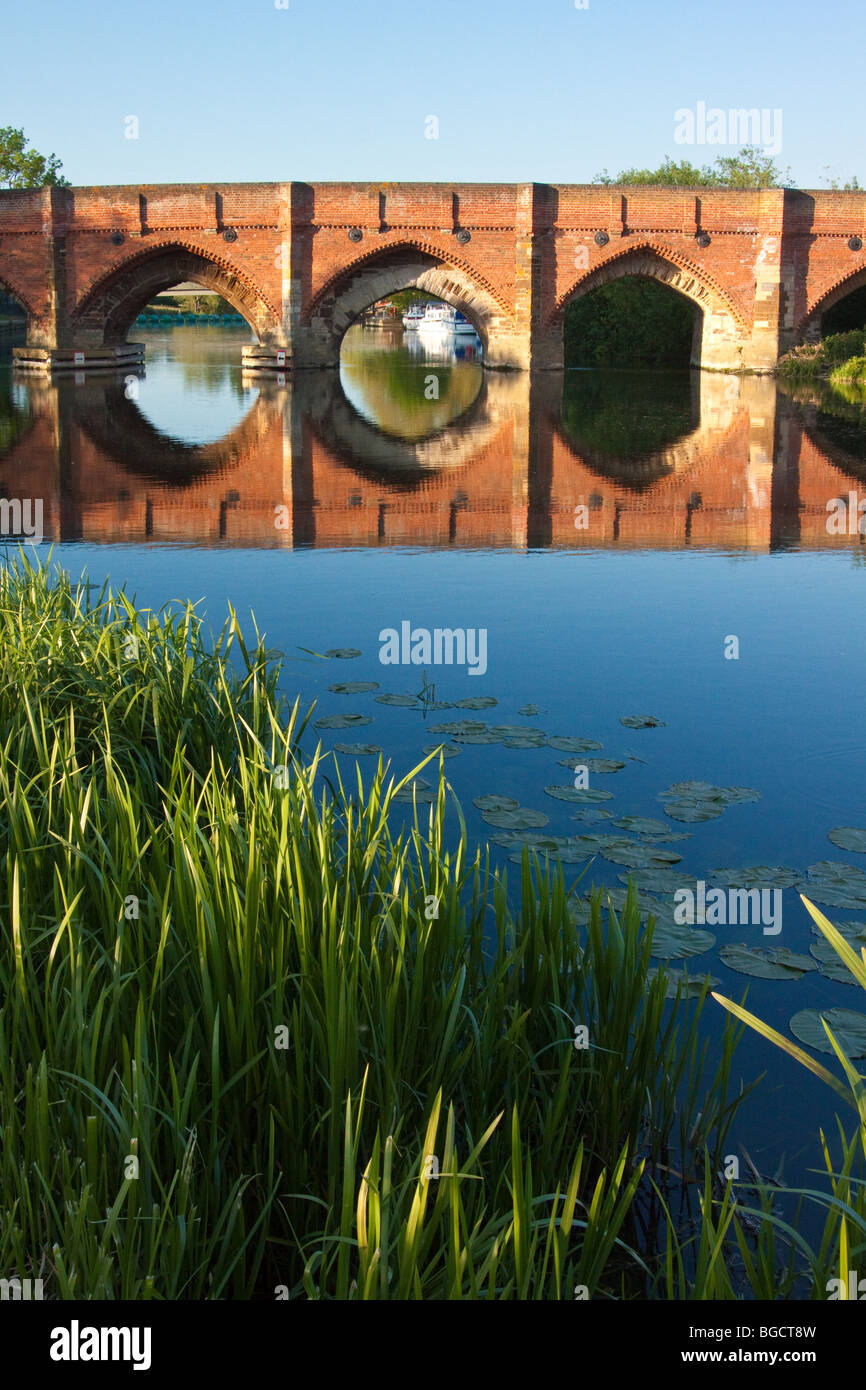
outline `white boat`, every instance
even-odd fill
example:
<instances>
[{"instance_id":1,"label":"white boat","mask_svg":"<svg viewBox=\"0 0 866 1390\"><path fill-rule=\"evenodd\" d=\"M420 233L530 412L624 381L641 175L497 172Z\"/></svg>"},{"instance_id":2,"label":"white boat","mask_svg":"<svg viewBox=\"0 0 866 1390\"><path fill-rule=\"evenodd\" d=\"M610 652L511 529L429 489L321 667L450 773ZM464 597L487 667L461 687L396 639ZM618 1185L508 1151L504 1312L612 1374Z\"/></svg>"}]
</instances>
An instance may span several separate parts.
<instances>
[{"instance_id":1,"label":"white boat","mask_svg":"<svg viewBox=\"0 0 866 1390\"><path fill-rule=\"evenodd\" d=\"M407 329L416 329L425 315L425 306L422 304L413 304L402 317L403 326Z\"/></svg>"},{"instance_id":2,"label":"white boat","mask_svg":"<svg viewBox=\"0 0 866 1390\"><path fill-rule=\"evenodd\" d=\"M455 312L454 331L457 334L466 335L470 334L475 336L476 330L472 324L460 311Z\"/></svg>"},{"instance_id":3,"label":"white boat","mask_svg":"<svg viewBox=\"0 0 866 1390\"><path fill-rule=\"evenodd\" d=\"M433 336L441 336L453 333L455 329L455 312L452 306L442 303L428 303L426 307L422 318L417 325L419 333L429 334Z\"/></svg>"}]
</instances>

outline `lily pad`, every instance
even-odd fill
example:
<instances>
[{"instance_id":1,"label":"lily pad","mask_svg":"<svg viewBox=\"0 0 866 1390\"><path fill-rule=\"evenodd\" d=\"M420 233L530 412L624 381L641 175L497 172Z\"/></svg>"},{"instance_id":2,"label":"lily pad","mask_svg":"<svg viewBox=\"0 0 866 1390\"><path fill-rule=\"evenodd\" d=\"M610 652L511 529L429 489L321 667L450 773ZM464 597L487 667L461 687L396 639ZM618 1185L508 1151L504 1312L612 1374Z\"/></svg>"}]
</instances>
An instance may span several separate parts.
<instances>
[{"instance_id":1,"label":"lily pad","mask_svg":"<svg viewBox=\"0 0 866 1390\"><path fill-rule=\"evenodd\" d=\"M695 889L695 876L684 871L671 868L657 868L637 870L631 875L627 874L618 875L620 882L627 884L630 876L634 879L635 885L647 892L665 895L672 895L681 888Z\"/></svg>"},{"instance_id":2,"label":"lily pad","mask_svg":"<svg viewBox=\"0 0 866 1390\"><path fill-rule=\"evenodd\" d=\"M673 851L660 849L644 842L632 841L621 841L601 847L602 856L611 862L634 868L647 869L662 868L681 861L682 856Z\"/></svg>"},{"instance_id":3,"label":"lily pad","mask_svg":"<svg viewBox=\"0 0 866 1390\"><path fill-rule=\"evenodd\" d=\"M620 723L629 728L634 729L639 729L655 727L666 727L665 722L654 716L644 715L633 715L620 718Z\"/></svg>"},{"instance_id":4,"label":"lily pad","mask_svg":"<svg viewBox=\"0 0 866 1390\"><path fill-rule=\"evenodd\" d=\"M444 743L442 744L425 746L423 750L425 754L437 753L441 751L444 758L450 758L461 754L463 750L460 746L453 743Z\"/></svg>"},{"instance_id":5,"label":"lily pad","mask_svg":"<svg viewBox=\"0 0 866 1390\"><path fill-rule=\"evenodd\" d=\"M680 959L701 954L711 949L715 945L716 937L708 931L660 919L656 921L653 933L651 956L668 959Z\"/></svg>"},{"instance_id":6,"label":"lily pad","mask_svg":"<svg viewBox=\"0 0 866 1390\"><path fill-rule=\"evenodd\" d=\"M465 698L454 702L454 707L461 709L466 709L477 710L491 708L497 705L498 701L495 697L487 696L478 696Z\"/></svg>"},{"instance_id":7,"label":"lily pad","mask_svg":"<svg viewBox=\"0 0 866 1390\"><path fill-rule=\"evenodd\" d=\"M549 746L559 751L575 753L601 751L604 745L596 740L567 736L551 736L547 741Z\"/></svg>"},{"instance_id":8,"label":"lily pad","mask_svg":"<svg viewBox=\"0 0 866 1390\"><path fill-rule=\"evenodd\" d=\"M543 827L549 823L549 817L542 812L526 808L519 807L511 810L490 810L482 812L482 818L489 824L508 829L518 830Z\"/></svg>"},{"instance_id":9,"label":"lily pad","mask_svg":"<svg viewBox=\"0 0 866 1390\"><path fill-rule=\"evenodd\" d=\"M544 789L546 794L558 800L580 803L592 803L613 799L613 794L605 790L593 788L587 788L577 789L571 786L548 785Z\"/></svg>"},{"instance_id":10,"label":"lily pad","mask_svg":"<svg viewBox=\"0 0 866 1390\"><path fill-rule=\"evenodd\" d=\"M850 921L832 923L845 939L858 950L863 946L866 946L866 923ZM818 936L821 941L829 945L816 923L811 922L811 930L814 935Z\"/></svg>"},{"instance_id":11,"label":"lily pad","mask_svg":"<svg viewBox=\"0 0 866 1390\"><path fill-rule=\"evenodd\" d=\"M499 737L490 730L474 731L462 733L454 733L453 738L461 743L469 745L490 745L499 743L501 741Z\"/></svg>"},{"instance_id":12,"label":"lily pad","mask_svg":"<svg viewBox=\"0 0 866 1390\"><path fill-rule=\"evenodd\" d=\"M849 827L838 827L828 832L828 839L843 850L866 854L866 829Z\"/></svg>"},{"instance_id":13,"label":"lily pad","mask_svg":"<svg viewBox=\"0 0 866 1390\"><path fill-rule=\"evenodd\" d=\"M471 720L460 720L431 726L430 732L435 734L442 733L453 735L461 733L486 731L487 726L483 721Z\"/></svg>"},{"instance_id":14,"label":"lily pad","mask_svg":"<svg viewBox=\"0 0 866 1390\"><path fill-rule=\"evenodd\" d=\"M606 809L590 805L582 807L570 815L570 819L587 823L592 823L601 820L609 820L613 818L613 813Z\"/></svg>"},{"instance_id":15,"label":"lily pad","mask_svg":"<svg viewBox=\"0 0 866 1390\"><path fill-rule=\"evenodd\" d=\"M802 883L802 876L798 871L782 866L770 866L761 865L742 868L726 868L714 870L707 877L716 886L739 888L775 888L782 889L799 887Z\"/></svg>"},{"instance_id":16,"label":"lily pad","mask_svg":"<svg viewBox=\"0 0 866 1390\"><path fill-rule=\"evenodd\" d=\"M839 1007L820 1010L814 1009L801 1010L790 1019L789 1026L794 1036L807 1045L821 1052L836 1056L822 1025L821 1018L825 1019L837 1042L849 1058L858 1058L866 1056L866 1014Z\"/></svg>"},{"instance_id":17,"label":"lily pad","mask_svg":"<svg viewBox=\"0 0 866 1390\"><path fill-rule=\"evenodd\" d=\"M339 682L331 685L327 688L330 692L344 694L357 694L370 692L379 689L379 683L370 681L358 681L356 682Z\"/></svg>"},{"instance_id":18,"label":"lily pad","mask_svg":"<svg viewBox=\"0 0 866 1390\"><path fill-rule=\"evenodd\" d=\"M684 801L666 803L663 808L665 813L673 819L686 823L699 823L718 818L722 815L724 808L721 804Z\"/></svg>"},{"instance_id":19,"label":"lily pad","mask_svg":"<svg viewBox=\"0 0 866 1390\"><path fill-rule=\"evenodd\" d=\"M354 648L339 648L327 650L324 654L325 657L331 659L353 659L361 656L361 650Z\"/></svg>"},{"instance_id":20,"label":"lily pad","mask_svg":"<svg viewBox=\"0 0 866 1390\"><path fill-rule=\"evenodd\" d=\"M504 746L513 749L536 749L546 746L546 735L538 735L526 730L525 733L510 735L504 741Z\"/></svg>"},{"instance_id":21,"label":"lily pad","mask_svg":"<svg viewBox=\"0 0 866 1390\"><path fill-rule=\"evenodd\" d=\"M857 983L853 975L837 954L830 942L824 939L810 944L810 952L817 962L821 975L833 981L853 985ZM866 940L860 944L866 945Z\"/></svg>"},{"instance_id":22,"label":"lily pad","mask_svg":"<svg viewBox=\"0 0 866 1390\"><path fill-rule=\"evenodd\" d=\"M853 908L857 910L866 908L866 873L856 866L830 861L823 861L810 866L807 870L808 881L803 890L807 896L825 905Z\"/></svg>"},{"instance_id":23,"label":"lily pad","mask_svg":"<svg viewBox=\"0 0 866 1390\"><path fill-rule=\"evenodd\" d=\"M808 955L796 954L784 947L764 949L748 946L743 943L729 943L720 948L719 958L725 965L741 974L767 979L801 979L804 973L816 969L815 962Z\"/></svg>"},{"instance_id":24,"label":"lily pad","mask_svg":"<svg viewBox=\"0 0 866 1390\"><path fill-rule=\"evenodd\" d=\"M664 835L668 833L669 828L666 822L648 817L633 815L627 815L615 821L617 827L642 835Z\"/></svg>"},{"instance_id":25,"label":"lily pad","mask_svg":"<svg viewBox=\"0 0 866 1390\"><path fill-rule=\"evenodd\" d=\"M531 704L526 704L518 709L518 714L527 717L537 717L540 712L538 706Z\"/></svg>"},{"instance_id":26,"label":"lily pad","mask_svg":"<svg viewBox=\"0 0 866 1390\"><path fill-rule=\"evenodd\" d=\"M386 693L375 697L375 702L390 706L397 707L413 708L420 707L420 702L417 697L406 694L392 694Z\"/></svg>"},{"instance_id":27,"label":"lily pad","mask_svg":"<svg viewBox=\"0 0 866 1390\"><path fill-rule=\"evenodd\" d=\"M480 811L495 811L516 810L519 806L519 801L511 797L497 794L485 794L473 799L473 803Z\"/></svg>"},{"instance_id":28,"label":"lily pad","mask_svg":"<svg viewBox=\"0 0 866 1390\"><path fill-rule=\"evenodd\" d=\"M626 766L625 762L616 759L606 758L589 757L585 761L585 765L589 771L595 774L606 775L615 773L621 770Z\"/></svg>"},{"instance_id":29,"label":"lily pad","mask_svg":"<svg viewBox=\"0 0 866 1390\"><path fill-rule=\"evenodd\" d=\"M361 714L342 714L325 716L316 721L315 727L323 729L339 729L364 725L373 722L372 716Z\"/></svg>"},{"instance_id":30,"label":"lily pad","mask_svg":"<svg viewBox=\"0 0 866 1390\"><path fill-rule=\"evenodd\" d=\"M359 743L352 744L339 742L333 744L333 751L353 756L370 756L377 755L382 753L382 748L378 745Z\"/></svg>"},{"instance_id":31,"label":"lily pad","mask_svg":"<svg viewBox=\"0 0 866 1390\"><path fill-rule=\"evenodd\" d=\"M393 799L395 801L412 803L414 801L420 804L431 804L434 798L434 792L426 778L419 777L395 793Z\"/></svg>"},{"instance_id":32,"label":"lily pad","mask_svg":"<svg viewBox=\"0 0 866 1390\"><path fill-rule=\"evenodd\" d=\"M649 986L659 974L666 979L665 999L675 999L679 993L683 998L697 998L706 990L718 988L719 981L708 975L702 977L690 976L686 970L666 967L650 967L645 974Z\"/></svg>"}]
</instances>

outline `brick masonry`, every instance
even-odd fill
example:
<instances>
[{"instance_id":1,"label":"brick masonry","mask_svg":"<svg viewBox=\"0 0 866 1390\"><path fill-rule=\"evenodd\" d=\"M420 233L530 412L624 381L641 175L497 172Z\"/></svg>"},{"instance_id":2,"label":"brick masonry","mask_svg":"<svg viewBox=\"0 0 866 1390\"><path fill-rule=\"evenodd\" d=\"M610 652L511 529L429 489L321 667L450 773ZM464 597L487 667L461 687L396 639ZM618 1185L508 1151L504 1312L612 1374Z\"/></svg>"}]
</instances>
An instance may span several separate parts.
<instances>
[{"instance_id":1,"label":"brick masonry","mask_svg":"<svg viewBox=\"0 0 866 1390\"><path fill-rule=\"evenodd\" d=\"M866 251L848 246L853 237L866 243L866 193L766 190L723 191L559 185L271 183L99 187L0 192L0 281L27 310L29 348L92 350L123 343L138 312L155 293L181 280L194 280L225 297L246 317L263 345L287 349L294 367L336 366L342 334L363 307L381 296L412 285L441 295L467 314L481 333L487 366L556 369L562 367L562 315L570 300L622 275L645 275L668 283L702 309L702 331L695 335L694 365L725 370L769 371L792 343L819 333L822 311L866 281Z\"/></svg>"}]
</instances>

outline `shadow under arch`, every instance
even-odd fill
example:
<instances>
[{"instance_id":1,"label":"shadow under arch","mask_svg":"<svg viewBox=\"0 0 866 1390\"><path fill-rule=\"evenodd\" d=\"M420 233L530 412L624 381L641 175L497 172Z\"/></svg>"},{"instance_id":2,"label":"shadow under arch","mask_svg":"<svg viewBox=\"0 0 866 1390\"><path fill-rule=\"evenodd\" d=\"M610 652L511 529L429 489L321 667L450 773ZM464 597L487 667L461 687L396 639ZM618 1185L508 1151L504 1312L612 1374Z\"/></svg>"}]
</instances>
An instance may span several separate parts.
<instances>
[{"instance_id":1,"label":"shadow under arch","mask_svg":"<svg viewBox=\"0 0 866 1390\"><path fill-rule=\"evenodd\" d=\"M134 400L129 398L122 382L93 382L89 389L60 387L70 392L69 408L75 421L95 446L120 468L150 481L186 486L240 466L254 457L262 441L282 413L280 396L263 390L237 426L222 439L203 445L195 445L176 440L162 433L142 413Z\"/></svg>"},{"instance_id":2,"label":"shadow under arch","mask_svg":"<svg viewBox=\"0 0 866 1390\"><path fill-rule=\"evenodd\" d=\"M346 396L339 380L334 374L308 372L296 377L294 388L297 403L319 441L339 463L377 483L405 490L417 488L433 475L459 470L477 456L502 428L502 411L494 406L498 388L484 373L478 394L466 410L442 429L420 440L403 440L382 430L359 414Z\"/></svg>"},{"instance_id":3,"label":"shadow under arch","mask_svg":"<svg viewBox=\"0 0 866 1390\"><path fill-rule=\"evenodd\" d=\"M803 430L815 449L836 468L861 484L866 485L866 429L861 418L859 426L853 414L850 421L840 414L833 414L812 406L804 408L799 406ZM859 452L852 449L852 445L859 445Z\"/></svg>"},{"instance_id":4,"label":"shadow under arch","mask_svg":"<svg viewBox=\"0 0 866 1390\"><path fill-rule=\"evenodd\" d=\"M112 345L125 343L128 331L138 315L157 294L185 281L200 284L209 292L219 294L245 319L261 344L283 344L284 337L279 312L238 269L192 245L172 240L152 247L115 267L87 291L72 313L72 326L77 342Z\"/></svg>"},{"instance_id":5,"label":"shadow under arch","mask_svg":"<svg viewBox=\"0 0 866 1390\"><path fill-rule=\"evenodd\" d=\"M365 255L341 270L316 294L302 321L310 337L311 358L318 365L333 366L338 364L342 342L346 332L367 307L390 294L413 288L420 289L449 304L465 315L482 340L484 364L497 365L497 340L503 331L513 331L512 316L488 283L467 264L449 259L432 247L401 241Z\"/></svg>"},{"instance_id":6,"label":"shadow under arch","mask_svg":"<svg viewBox=\"0 0 866 1390\"><path fill-rule=\"evenodd\" d=\"M747 319L740 305L716 281L708 271L676 252L644 241L613 254L593 269L578 277L556 303L548 319L548 327L561 332L564 328L564 313L569 304L610 283L625 278L642 278L662 284L692 303L696 310L690 365L731 368L731 350L745 343L748 331Z\"/></svg>"},{"instance_id":7,"label":"shadow under arch","mask_svg":"<svg viewBox=\"0 0 866 1390\"><path fill-rule=\"evenodd\" d=\"M821 290L806 311L795 330L794 341L815 340L822 336L822 320L825 313L853 293L866 287L866 266L862 266L835 280L831 285Z\"/></svg>"}]
</instances>

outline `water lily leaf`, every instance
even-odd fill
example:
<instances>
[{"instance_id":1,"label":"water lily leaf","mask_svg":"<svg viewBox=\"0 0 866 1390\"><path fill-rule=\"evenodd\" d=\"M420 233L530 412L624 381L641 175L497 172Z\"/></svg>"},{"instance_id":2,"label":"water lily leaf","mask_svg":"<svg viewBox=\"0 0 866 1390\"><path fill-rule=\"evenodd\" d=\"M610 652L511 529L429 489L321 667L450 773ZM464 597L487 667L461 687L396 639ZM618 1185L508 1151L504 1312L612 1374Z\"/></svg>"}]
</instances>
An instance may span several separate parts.
<instances>
[{"instance_id":1,"label":"water lily leaf","mask_svg":"<svg viewBox=\"0 0 866 1390\"><path fill-rule=\"evenodd\" d=\"M777 888L782 889L800 887L803 883L803 876L797 871L781 866L770 866L761 865L744 868L726 868L713 870L707 879L717 886L739 888Z\"/></svg>"},{"instance_id":2,"label":"water lily leaf","mask_svg":"<svg viewBox=\"0 0 866 1390\"><path fill-rule=\"evenodd\" d=\"M638 834L654 835L666 835L669 830L668 824L660 820L648 817L633 815L627 815L615 821L616 827L631 831Z\"/></svg>"},{"instance_id":3,"label":"water lily leaf","mask_svg":"<svg viewBox=\"0 0 866 1390\"><path fill-rule=\"evenodd\" d=\"M505 739L504 746L513 749L535 749L546 746L546 735L537 736L527 731L526 733L518 735L512 735Z\"/></svg>"},{"instance_id":4,"label":"water lily leaf","mask_svg":"<svg viewBox=\"0 0 866 1390\"><path fill-rule=\"evenodd\" d=\"M446 733L452 735L460 733L477 732L486 730L487 726L483 721L471 720L460 720L435 725L430 728L430 733Z\"/></svg>"},{"instance_id":5,"label":"water lily leaf","mask_svg":"<svg viewBox=\"0 0 866 1390\"><path fill-rule=\"evenodd\" d=\"M853 921L832 923L843 937L858 950L863 946L866 946L866 923ZM814 935L818 936L821 941L829 945L815 922L811 922L811 930Z\"/></svg>"},{"instance_id":6,"label":"water lily leaf","mask_svg":"<svg viewBox=\"0 0 866 1390\"><path fill-rule=\"evenodd\" d=\"M446 743L442 744L425 746L423 750L425 754L437 753L441 751L442 755L447 759L458 755L462 753L462 747L453 743Z\"/></svg>"},{"instance_id":7,"label":"water lily leaf","mask_svg":"<svg viewBox=\"0 0 866 1390\"><path fill-rule=\"evenodd\" d=\"M362 653L359 649L351 648L338 648L329 650L324 653L325 658L338 659L351 659L360 657Z\"/></svg>"},{"instance_id":8,"label":"water lily leaf","mask_svg":"<svg viewBox=\"0 0 866 1390\"><path fill-rule=\"evenodd\" d=\"M424 700L419 696L419 700L423 705L425 711L432 711L445 710L454 708L453 702L441 700Z\"/></svg>"},{"instance_id":9,"label":"water lily leaf","mask_svg":"<svg viewBox=\"0 0 866 1390\"><path fill-rule=\"evenodd\" d=\"M655 923L651 952L651 956L666 959L685 958L703 953L715 946L716 937L708 931L660 919Z\"/></svg>"},{"instance_id":10,"label":"water lily leaf","mask_svg":"<svg viewBox=\"0 0 866 1390\"><path fill-rule=\"evenodd\" d=\"M525 845L532 850L541 853L555 853L568 848L570 842L568 838L548 834L539 830L525 829L527 830L511 831L490 837L491 842L510 850L520 850Z\"/></svg>"},{"instance_id":11,"label":"water lily leaf","mask_svg":"<svg viewBox=\"0 0 866 1390\"><path fill-rule=\"evenodd\" d=\"M613 799L613 794L605 790L592 788L583 788L579 789L569 786L547 785L544 790L546 794L556 799L571 802L584 802L588 803L597 802Z\"/></svg>"},{"instance_id":12,"label":"water lily leaf","mask_svg":"<svg viewBox=\"0 0 866 1390\"><path fill-rule=\"evenodd\" d=\"M836 1056L822 1025L821 1018L825 1019L837 1042L849 1058L858 1058L866 1056L866 1014L839 1007L824 1009L803 1009L789 1020L790 1031L803 1043L821 1052Z\"/></svg>"},{"instance_id":13,"label":"water lily leaf","mask_svg":"<svg viewBox=\"0 0 866 1390\"><path fill-rule=\"evenodd\" d=\"M857 909L866 908L866 873L861 869L851 865L829 861L823 861L807 867L808 895L819 902L827 905Z\"/></svg>"},{"instance_id":14,"label":"water lily leaf","mask_svg":"<svg viewBox=\"0 0 866 1390\"><path fill-rule=\"evenodd\" d=\"M473 799L473 805L483 811L492 811L515 810L519 808L519 801L509 796L494 794L485 794Z\"/></svg>"},{"instance_id":15,"label":"water lily leaf","mask_svg":"<svg viewBox=\"0 0 866 1390\"><path fill-rule=\"evenodd\" d=\"M434 798L434 792L427 780L422 777L418 777L395 793L392 800L402 802L411 802L415 801L419 804L431 804Z\"/></svg>"},{"instance_id":16,"label":"water lily leaf","mask_svg":"<svg viewBox=\"0 0 866 1390\"><path fill-rule=\"evenodd\" d=\"M620 723L629 728L634 729L639 729L655 727L666 727L665 722L654 716L642 715L633 715L620 718Z\"/></svg>"},{"instance_id":17,"label":"water lily leaf","mask_svg":"<svg viewBox=\"0 0 866 1390\"><path fill-rule=\"evenodd\" d=\"M590 806L582 807L570 815L570 819L590 823L596 822L599 820L609 820L613 818L613 813L601 807Z\"/></svg>"},{"instance_id":18,"label":"water lily leaf","mask_svg":"<svg viewBox=\"0 0 866 1390\"><path fill-rule=\"evenodd\" d=\"M417 697L406 694L390 694L386 693L375 697L375 702L390 706L396 707L415 708L420 707L420 702Z\"/></svg>"},{"instance_id":19,"label":"water lily leaf","mask_svg":"<svg viewBox=\"0 0 866 1390\"><path fill-rule=\"evenodd\" d=\"M487 745L496 744L501 741L499 737L489 730L483 731L475 731L459 733L454 733L453 738L463 744L472 745Z\"/></svg>"},{"instance_id":20,"label":"water lily leaf","mask_svg":"<svg viewBox=\"0 0 866 1390\"><path fill-rule=\"evenodd\" d=\"M548 740L548 745L558 751L577 753L590 752L602 750L603 744L596 740L567 736L551 736Z\"/></svg>"},{"instance_id":21,"label":"water lily leaf","mask_svg":"<svg viewBox=\"0 0 866 1390\"><path fill-rule=\"evenodd\" d=\"M325 716L316 721L315 727L323 729L338 729L366 725L373 722L372 716L361 714L342 714Z\"/></svg>"},{"instance_id":22,"label":"water lily leaf","mask_svg":"<svg viewBox=\"0 0 866 1390\"><path fill-rule=\"evenodd\" d=\"M650 967L645 974L649 986L659 974L666 979L665 999L675 999L678 993L684 998L697 998L706 990L718 988L719 981L708 975L702 977L690 976L686 970L666 967Z\"/></svg>"},{"instance_id":23,"label":"water lily leaf","mask_svg":"<svg viewBox=\"0 0 866 1390\"><path fill-rule=\"evenodd\" d=\"M482 818L489 824L508 829L524 829L541 827L549 823L549 817L542 812L521 807L513 810L491 810L482 812Z\"/></svg>"},{"instance_id":24,"label":"water lily leaf","mask_svg":"<svg viewBox=\"0 0 866 1390\"><path fill-rule=\"evenodd\" d=\"M527 717L537 717L540 712L538 706L531 704L526 704L518 709L518 714Z\"/></svg>"},{"instance_id":25,"label":"water lily leaf","mask_svg":"<svg viewBox=\"0 0 866 1390\"><path fill-rule=\"evenodd\" d=\"M453 703L455 708L466 709L479 710L493 707L497 705L499 701L494 697L488 696L467 697Z\"/></svg>"},{"instance_id":26,"label":"water lily leaf","mask_svg":"<svg viewBox=\"0 0 866 1390\"><path fill-rule=\"evenodd\" d=\"M621 841L601 847L600 851L604 858L611 862L634 868L662 868L681 861L682 856L673 851L658 849L644 842Z\"/></svg>"},{"instance_id":27,"label":"water lily leaf","mask_svg":"<svg viewBox=\"0 0 866 1390\"><path fill-rule=\"evenodd\" d=\"M585 765L591 773L606 775L615 773L622 769L626 766L625 762L616 759L606 758L589 757L585 761Z\"/></svg>"},{"instance_id":28,"label":"water lily leaf","mask_svg":"<svg viewBox=\"0 0 866 1390\"><path fill-rule=\"evenodd\" d=\"M711 820L720 817L724 808L720 805L687 801L666 803L663 808L665 813L674 819L684 823L697 823Z\"/></svg>"},{"instance_id":29,"label":"water lily leaf","mask_svg":"<svg viewBox=\"0 0 866 1390\"><path fill-rule=\"evenodd\" d=\"M369 756L381 754L383 750L380 746L371 744L359 743L342 743L338 742L333 744L333 751L353 756Z\"/></svg>"},{"instance_id":30,"label":"water lily leaf","mask_svg":"<svg viewBox=\"0 0 866 1390\"><path fill-rule=\"evenodd\" d=\"M866 854L866 829L847 827L838 827L828 832L828 839L836 845L845 850Z\"/></svg>"},{"instance_id":31,"label":"water lily leaf","mask_svg":"<svg viewBox=\"0 0 866 1390\"><path fill-rule=\"evenodd\" d=\"M355 682L338 682L327 687L330 692L344 694L354 694L370 692L379 689L379 683L374 681L359 681Z\"/></svg>"},{"instance_id":32,"label":"water lily leaf","mask_svg":"<svg viewBox=\"0 0 866 1390\"><path fill-rule=\"evenodd\" d=\"M787 948L773 948L765 949L750 947L743 943L729 943L720 948L719 959L731 969L746 975L767 979L801 979L803 974L816 968L815 963L808 955L795 954Z\"/></svg>"},{"instance_id":33,"label":"water lily leaf","mask_svg":"<svg viewBox=\"0 0 866 1390\"><path fill-rule=\"evenodd\" d=\"M647 892L671 896L680 888L690 888L695 891L695 876L677 869L652 868L634 871L633 875L623 874L618 875L620 882L627 884L630 876L634 879L635 885Z\"/></svg>"},{"instance_id":34,"label":"water lily leaf","mask_svg":"<svg viewBox=\"0 0 866 1390\"><path fill-rule=\"evenodd\" d=\"M829 941L824 939L810 944L810 952L817 962L821 975L833 981L853 985L857 983L854 977L840 958ZM866 940L860 944L866 945Z\"/></svg>"}]
</instances>

